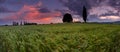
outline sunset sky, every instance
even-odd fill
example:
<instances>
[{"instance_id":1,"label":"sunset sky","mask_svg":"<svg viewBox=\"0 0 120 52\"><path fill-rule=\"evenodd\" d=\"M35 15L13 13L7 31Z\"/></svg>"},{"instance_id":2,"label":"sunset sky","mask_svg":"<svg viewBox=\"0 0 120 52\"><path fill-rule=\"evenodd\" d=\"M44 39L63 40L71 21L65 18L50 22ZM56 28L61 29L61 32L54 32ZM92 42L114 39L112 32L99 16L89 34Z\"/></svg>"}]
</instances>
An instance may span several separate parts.
<instances>
[{"instance_id":1,"label":"sunset sky","mask_svg":"<svg viewBox=\"0 0 120 52\"><path fill-rule=\"evenodd\" d=\"M107 22L120 21L120 0L0 0L0 25L9 24L10 24L14 21L19 22L21 21L34 22L41 24L54 23L60 23L62 22L62 18L63 14L68 13L72 14L74 21L83 21L82 18L81 13L82 15L82 7L85 6L88 10L88 20L91 22Z\"/></svg>"}]
</instances>

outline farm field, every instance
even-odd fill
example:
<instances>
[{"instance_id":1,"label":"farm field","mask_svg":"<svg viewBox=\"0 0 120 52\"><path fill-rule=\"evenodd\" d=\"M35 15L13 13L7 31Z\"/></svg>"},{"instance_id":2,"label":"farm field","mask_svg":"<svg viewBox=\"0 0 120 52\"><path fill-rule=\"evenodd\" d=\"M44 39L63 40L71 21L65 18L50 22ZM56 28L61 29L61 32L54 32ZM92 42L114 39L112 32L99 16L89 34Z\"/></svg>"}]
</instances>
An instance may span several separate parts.
<instances>
[{"instance_id":1,"label":"farm field","mask_svg":"<svg viewBox=\"0 0 120 52\"><path fill-rule=\"evenodd\" d=\"M56 24L42 25L38 25L22 26L1 26L0 29L0 52L120 52L120 25L114 24L88 24L72 23L67 23L65 24Z\"/></svg>"}]
</instances>

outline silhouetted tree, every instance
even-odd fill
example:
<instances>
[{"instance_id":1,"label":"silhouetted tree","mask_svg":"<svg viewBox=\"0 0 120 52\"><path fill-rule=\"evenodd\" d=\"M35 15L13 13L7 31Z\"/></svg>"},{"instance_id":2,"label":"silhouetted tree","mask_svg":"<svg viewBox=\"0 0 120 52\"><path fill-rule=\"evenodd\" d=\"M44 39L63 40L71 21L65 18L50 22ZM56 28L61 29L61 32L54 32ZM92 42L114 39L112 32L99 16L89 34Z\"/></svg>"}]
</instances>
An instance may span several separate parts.
<instances>
[{"instance_id":1,"label":"silhouetted tree","mask_svg":"<svg viewBox=\"0 0 120 52\"><path fill-rule=\"evenodd\" d=\"M13 22L13 26L16 26L20 24L17 22Z\"/></svg>"},{"instance_id":2,"label":"silhouetted tree","mask_svg":"<svg viewBox=\"0 0 120 52\"><path fill-rule=\"evenodd\" d=\"M73 22L73 19L71 15L72 14L66 13L63 17L62 21L65 22L69 22L67 23Z\"/></svg>"},{"instance_id":3,"label":"silhouetted tree","mask_svg":"<svg viewBox=\"0 0 120 52\"><path fill-rule=\"evenodd\" d=\"M20 25L23 25L21 20Z\"/></svg>"},{"instance_id":4,"label":"silhouetted tree","mask_svg":"<svg viewBox=\"0 0 120 52\"><path fill-rule=\"evenodd\" d=\"M87 21L87 10L85 6L83 6L83 14L82 14L84 22L86 23Z\"/></svg>"}]
</instances>

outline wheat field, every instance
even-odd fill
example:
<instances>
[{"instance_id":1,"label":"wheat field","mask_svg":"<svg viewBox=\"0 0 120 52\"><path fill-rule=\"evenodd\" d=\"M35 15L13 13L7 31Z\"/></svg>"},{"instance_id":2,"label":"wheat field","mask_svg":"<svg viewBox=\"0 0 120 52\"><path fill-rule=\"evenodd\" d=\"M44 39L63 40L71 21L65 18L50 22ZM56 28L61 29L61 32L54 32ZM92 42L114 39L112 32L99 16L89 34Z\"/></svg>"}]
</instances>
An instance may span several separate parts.
<instances>
[{"instance_id":1,"label":"wheat field","mask_svg":"<svg viewBox=\"0 0 120 52\"><path fill-rule=\"evenodd\" d=\"M88 24L72 23L65 23L63 24L54 24L42 25L38 25L22 26L1 26L0 29L0 52L120 52L120 25L114 24Z\"/></svg>"}]
</instances>

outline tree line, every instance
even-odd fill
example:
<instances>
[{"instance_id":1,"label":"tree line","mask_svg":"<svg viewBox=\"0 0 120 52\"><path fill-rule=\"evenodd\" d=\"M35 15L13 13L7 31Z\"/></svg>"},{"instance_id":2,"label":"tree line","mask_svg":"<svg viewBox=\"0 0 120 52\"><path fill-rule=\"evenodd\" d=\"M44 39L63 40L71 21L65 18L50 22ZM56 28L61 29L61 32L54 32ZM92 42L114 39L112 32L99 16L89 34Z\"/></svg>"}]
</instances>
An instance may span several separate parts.
<instances>
[{"instance_id":1,"label":"tree line","mask_svg":"<svg viewBox=\"0 0 120 52\"><path fill-rule=\"evenodd\" d=\"M17 22L13 22L12 24L13 26L24 25L37 25L37 23L33 23L25 22L19 22L21 23Z\"/></svg>"}]
</instances>

